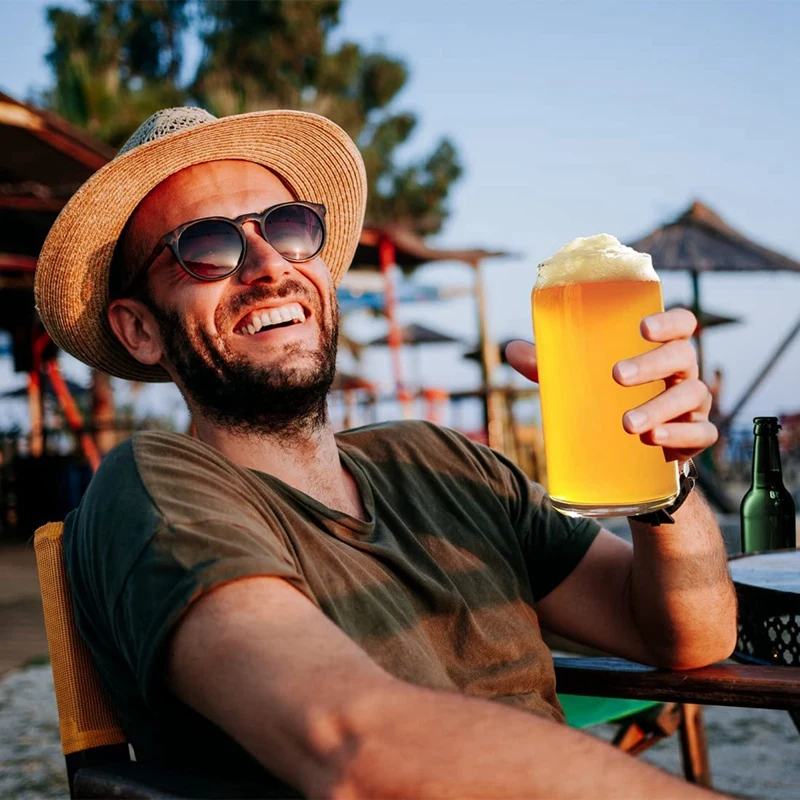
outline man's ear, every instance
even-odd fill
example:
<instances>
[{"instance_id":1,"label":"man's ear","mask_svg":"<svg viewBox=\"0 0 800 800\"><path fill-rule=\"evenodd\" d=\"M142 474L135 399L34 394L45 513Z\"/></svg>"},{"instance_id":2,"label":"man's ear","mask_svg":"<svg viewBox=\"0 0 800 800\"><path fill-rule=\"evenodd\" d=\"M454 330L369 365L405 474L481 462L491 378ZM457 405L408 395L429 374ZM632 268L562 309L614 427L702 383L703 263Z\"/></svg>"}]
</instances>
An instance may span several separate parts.
<instances>
[{"instance_id":1,"label":"man's ear","mask_svg":"<svg viewBox=\"0 0 800 800\"><path fill-rule=\"evenodd\" d=\"M108 321L113 331L122 344L135 359L144 364L153 365L160 363L164 354L158 325L151 311L142 302L129 298L121 298L111 302L107 312Z\"/></svg>"}]
</instances>

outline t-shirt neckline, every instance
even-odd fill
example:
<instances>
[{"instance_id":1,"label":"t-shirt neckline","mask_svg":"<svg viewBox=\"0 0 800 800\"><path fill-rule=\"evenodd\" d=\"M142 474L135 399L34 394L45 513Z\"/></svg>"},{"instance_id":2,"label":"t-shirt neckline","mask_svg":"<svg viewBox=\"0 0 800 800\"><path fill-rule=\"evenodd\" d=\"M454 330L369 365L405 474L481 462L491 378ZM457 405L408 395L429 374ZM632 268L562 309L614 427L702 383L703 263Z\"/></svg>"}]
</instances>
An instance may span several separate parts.
<instances>
[{"instance_id":1,"label":"t-shirt neckline","mask_svg":"<svg viewBox=\"0 0 800 800\"><path fill-rule=\"evenodd\" d=\"M356 483L362 502L367 513L367 520L362 520L345 512L333 509L279 478L269 473L253 469L248 469L278 489L317 514L342 526L361 536L371 535L375 528L375 504L373 490L361 466L348 450L347 446L336 442L340 460L349 471Z\"/></svg>"}]
</instances>

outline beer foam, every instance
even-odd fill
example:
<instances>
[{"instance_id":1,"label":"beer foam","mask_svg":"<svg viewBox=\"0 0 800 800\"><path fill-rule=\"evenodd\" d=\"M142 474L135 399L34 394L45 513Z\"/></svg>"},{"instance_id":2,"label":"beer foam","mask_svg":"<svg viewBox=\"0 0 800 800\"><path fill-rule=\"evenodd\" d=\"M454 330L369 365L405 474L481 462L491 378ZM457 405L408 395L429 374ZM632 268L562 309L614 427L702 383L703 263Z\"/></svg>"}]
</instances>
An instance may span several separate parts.
<instances>
[{"instance_id":1,"label":"beer foam","mask_svg":"<svg viewBox=\"0 0 800 800\"><path fill-rule=\"evenodd\" d=\"M565 245L554 255L539 265L538 277L535 286L536 290L574 283L597 282L607 282L621 280L658 281L658 277L652 265L651 256L621 244L615 236L604 233L587 237L579 237Z\"/></svg>"}]
</instances>

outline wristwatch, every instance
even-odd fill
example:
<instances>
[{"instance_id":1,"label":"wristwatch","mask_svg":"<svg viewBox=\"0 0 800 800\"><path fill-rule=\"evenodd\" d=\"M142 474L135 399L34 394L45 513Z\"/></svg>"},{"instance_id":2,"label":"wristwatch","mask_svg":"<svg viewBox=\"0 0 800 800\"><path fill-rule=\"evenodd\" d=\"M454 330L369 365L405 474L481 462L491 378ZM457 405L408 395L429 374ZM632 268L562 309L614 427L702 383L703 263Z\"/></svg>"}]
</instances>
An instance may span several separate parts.
<instances>
[{"instance_id":1,"label":"wristwatch","mask_svg":"<svg viewBox=\"0 0 800 800\"><path fill-rule=\"evenodd\" d=\"M643 514L629 517L631 520L648 525L657 526L668 524L674 524L673 514L680 508L696 485L698 473L691 459L684 463L679 484L679 494L675 501L667 507Z\"/></svg>"}]
</instances>

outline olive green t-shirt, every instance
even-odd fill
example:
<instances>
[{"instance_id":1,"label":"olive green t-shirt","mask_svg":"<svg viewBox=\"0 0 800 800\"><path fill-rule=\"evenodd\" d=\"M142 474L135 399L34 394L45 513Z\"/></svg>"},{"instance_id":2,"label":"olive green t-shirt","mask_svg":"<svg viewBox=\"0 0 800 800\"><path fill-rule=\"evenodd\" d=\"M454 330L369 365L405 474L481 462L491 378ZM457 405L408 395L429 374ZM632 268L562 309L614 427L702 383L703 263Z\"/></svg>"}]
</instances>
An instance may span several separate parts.
<instances>
[{"instance_id":1,"label":"olive green t-shirt","mask_svg":"<svg viewBox=\"0 0 800 800\"><path fill-rule=\"evenodd\" d=\"M556 694L552 659L541 637L534 606L574 569L600 529L593 521L571 519L554 511L543 489L502 456L451 431L421 421L375 425L336 435L341 462L355 478L369 519L365 522L333 510L271 475L237 466L213 448L187 436L161 432L140 433L116 448L104 461L78 509L66 518L64 552L78 623L139 760L198 768L216 764L216 772L232 778L248 773L269 778L231 738L177 700L163 685L163 656L168 635L190 604L215 587L246 576L278 576L290 582L389 673L421 686L486 698L563 721Z\"/></svg>"}]
</instances>

